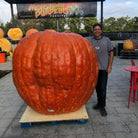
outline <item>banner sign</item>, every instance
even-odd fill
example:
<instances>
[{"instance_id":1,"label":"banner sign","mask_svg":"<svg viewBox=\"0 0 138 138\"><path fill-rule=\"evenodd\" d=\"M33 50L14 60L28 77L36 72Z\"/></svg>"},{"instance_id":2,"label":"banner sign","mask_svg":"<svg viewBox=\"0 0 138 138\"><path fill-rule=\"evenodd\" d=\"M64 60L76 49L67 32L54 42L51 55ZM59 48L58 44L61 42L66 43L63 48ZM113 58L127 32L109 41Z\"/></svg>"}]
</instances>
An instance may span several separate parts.
<instances>
[{"instance_id":1,"label":"banner sign","mask_svg":"<svg viewBox=\"0 0 138 138\"><path fill-rule=\"evenodd\" d=\"M97 2L79 2L81 3L75 2L77 3L50 3L46 4L42 3L32 4L17 4L17 8L18 18L20 19L33 18L31 19L40 18L51 18L64 17L62 18L71 17L96 17L97 11Z\"/></svg>"}]
</instances>

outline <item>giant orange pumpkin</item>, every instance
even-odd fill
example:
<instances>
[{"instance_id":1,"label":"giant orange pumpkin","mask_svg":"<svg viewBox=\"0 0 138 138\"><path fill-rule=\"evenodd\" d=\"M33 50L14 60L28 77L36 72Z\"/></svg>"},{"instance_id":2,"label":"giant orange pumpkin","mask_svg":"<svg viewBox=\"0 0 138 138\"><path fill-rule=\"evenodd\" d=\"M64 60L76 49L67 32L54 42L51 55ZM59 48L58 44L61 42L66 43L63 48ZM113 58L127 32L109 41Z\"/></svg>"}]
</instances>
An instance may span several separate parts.
<instances>
[{"instance_id":1,"label":"giant orange pumpkin","mask_svg":"<svg viewBox=\"0 0 138 138\"><path fill-rule=\"evenodd\" d=\"M123 49L126 50L134 50L135 48L134 42L131 40L127 40L125 41L124 41L123 45Z\"/></svg>"},{"instance_id":2,"label":"giant orange pumpkin","mask_svg":"<svg viewBox=\"0 0 138 138\"><path fill-rule=\"evenodd\" d=\"M77 110L83 106L88 100L91 96L96 85L98 72L97 56L94 48L90 42L81 36L77 34L73 33L61 33L47 30L43 32L38 32L23 38L19 43L13 54L13 80L18 92L22 98L30 107L39 112L46 114L58 114L72 112Z\"/></svg>"}]
</instances>

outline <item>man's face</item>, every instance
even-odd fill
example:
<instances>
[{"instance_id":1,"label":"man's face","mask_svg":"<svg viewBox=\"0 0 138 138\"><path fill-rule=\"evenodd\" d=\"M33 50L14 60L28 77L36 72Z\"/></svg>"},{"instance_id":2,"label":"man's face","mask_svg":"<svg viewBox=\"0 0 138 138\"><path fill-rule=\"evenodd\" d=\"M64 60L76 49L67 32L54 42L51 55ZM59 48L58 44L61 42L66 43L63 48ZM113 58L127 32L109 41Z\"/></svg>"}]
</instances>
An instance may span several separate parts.
<instances>
[{"instance_id":1,"label":"man's face","mask_svg":"<svg viewBox=\"0 0 138 138\"><path fill-rule=\"evenodd\" d=\"M102 32L101 28L99 26L95 26L94 30L93 28L93 33L95 37L100 37Z\"/></svg>"}]
</instances>

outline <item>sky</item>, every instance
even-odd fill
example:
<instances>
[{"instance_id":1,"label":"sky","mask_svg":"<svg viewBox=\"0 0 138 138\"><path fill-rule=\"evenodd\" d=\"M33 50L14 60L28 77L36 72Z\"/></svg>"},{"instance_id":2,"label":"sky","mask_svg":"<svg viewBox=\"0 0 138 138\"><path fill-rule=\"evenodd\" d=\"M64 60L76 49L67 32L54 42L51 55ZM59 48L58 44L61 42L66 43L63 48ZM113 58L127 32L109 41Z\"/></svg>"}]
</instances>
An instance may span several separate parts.
<instances>
[{"instance_id":1,"label":"sky","mask_svg":"<svg viewBox=\"0 0 138 138\"><path fill-rule=\"evenodd\" d=\"M124 17L128 16L132 18L136 16L138 17L138 0L105 0L103 4L103 15L104 19L106 19L110 17L121 18L119 17ZM11 13L10 4L4 1L5 0L0 0L0 22L4 23L4 24L11 20ZM97 19L100 20L101 12L101 2L98 2L97 7ZM16 4L13 5L14 9L14 14L17 14L16 5Z\"/></svg>"}]
</instances>

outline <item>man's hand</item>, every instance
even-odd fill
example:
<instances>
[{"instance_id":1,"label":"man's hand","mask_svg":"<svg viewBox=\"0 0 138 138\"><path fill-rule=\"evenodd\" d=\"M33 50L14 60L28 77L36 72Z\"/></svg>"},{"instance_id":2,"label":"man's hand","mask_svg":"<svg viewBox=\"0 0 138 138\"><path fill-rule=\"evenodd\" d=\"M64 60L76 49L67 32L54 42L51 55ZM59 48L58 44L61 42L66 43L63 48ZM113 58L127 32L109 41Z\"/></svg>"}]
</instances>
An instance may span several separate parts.
<instances>
[{"instance_id":1,"label":"man's hand","mask_svg":"<svg viewBox=\"0 0 138 138\"><path fill-rule=\"evenodd\" d=\"M106 70L108 74L111 73L112 69L112 67L110 66L108 66L107 70Z\"/></svg>"},{"instance_id":2,"label":"man's hand","mask_svg":"<svg viewBox=\"0 0 138 138\"><path fill-rule=\"evenodd\" d=\"M112 69L112 65L114 56L114 52L112 51L110 51L110 52L109 65L106 71L107 71L108 74L111 73Z\"/></svg>"}]
</instances>

